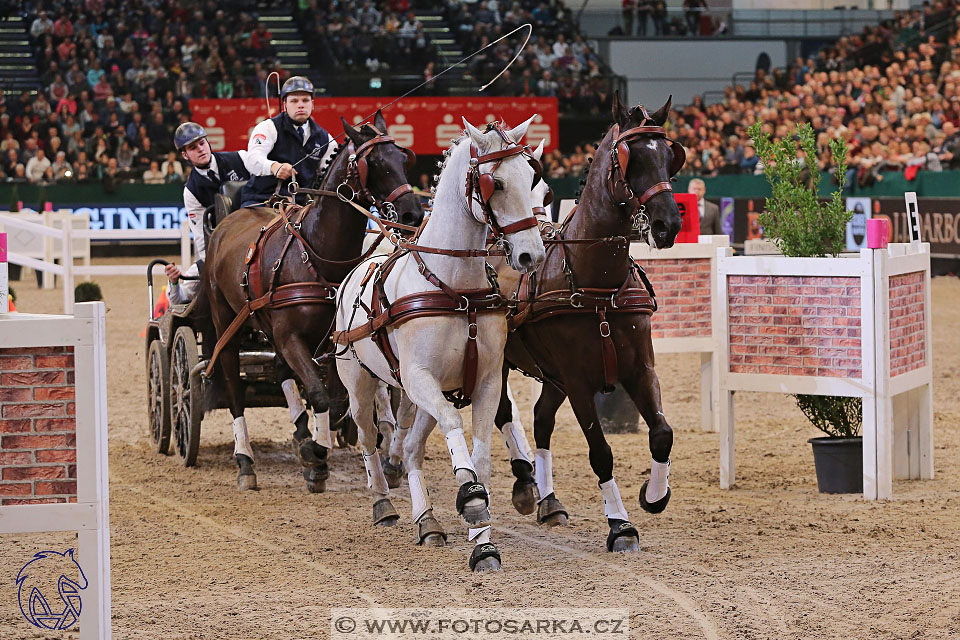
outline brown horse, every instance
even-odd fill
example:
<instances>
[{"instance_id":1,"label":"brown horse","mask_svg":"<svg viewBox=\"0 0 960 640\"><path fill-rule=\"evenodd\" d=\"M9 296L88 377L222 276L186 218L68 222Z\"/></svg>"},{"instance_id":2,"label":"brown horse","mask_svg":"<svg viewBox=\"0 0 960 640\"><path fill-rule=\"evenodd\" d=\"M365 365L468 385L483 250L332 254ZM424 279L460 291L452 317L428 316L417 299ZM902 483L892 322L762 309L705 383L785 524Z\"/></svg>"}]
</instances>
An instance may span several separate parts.
<instances>
[{"instance_id":1,"label":"brown horse","mask_svg":"<svg viewBox=\"0 0 960 640\"><path fill-rule=\"evenodd\" d=\"M304 388L316 422L312 440L305 411L296 421L295 443L309 491L323 492L327 475L326 458L330 443L330 413L345 415L347 396L331 364L320 367L313 359L325 349L326 335L334 320L336 286L360 260L368 219L354 208L353 204L330 194L332 190L366 209L374 206L405 224L416 225L423 220L423 208L406 179L406 169L413 159L412 152L397 145L387 134L383 115L378 111L372 124L356 129L342 121L347 140L313 189L325 190L329 195L319 195L314 203L280 217L274 208L247 208L232 214L219 224L208 242L204 290L222 350L212 375L215 383L224 377L234 422L235 454L239 468L238 489L256 489L256 479L244 416L244 401L239 366L239 337L235 330L244 321L267 336L283 363L291 368ZM254 312L250 301L259 299L267 303ZM228 341L222 338L234 330Z\"/></svg>"},{"instance_id":2,"label":"brown horse","mask_svg":"<svg viewBox=\"0 0 960 640\"><path fill-rule=\"evenodd\" d=\"M515 480L514 504L521 513L531 513L537 501L534 488L539 492L538 521L550 524L564 524L567 514L553 491L550 444L556 413L564 399L568 397L589 446L589 461L599 481L610 531L606 545L609 551L638 550L639 534L628 518L613 477L613 455L601 429L594 397L619 381L633 399L649 428L649 442L653 460L651 478L641 492L640 503L647 512L661 512L669 499L668 474L672 432L661 411L659 383L655 372L650 323L655 304L652 288L629 254L629 238L641 239L660 248L671 247L681 226L681 214L671 194L670 179L684 165L683 147L667 138L664 127L671 101L651 115L640 105L628 111L615 95L613 113L615 123L600 142L578 204L563 226L549 234L547 259L531 278L525 275L518 289L518 312L513 318L504 356L509 366L545 381L534 415L535 474L521 426L512 420L504 367L504 386L496 422L510 449Z\"/></svg>"}]
</instances>

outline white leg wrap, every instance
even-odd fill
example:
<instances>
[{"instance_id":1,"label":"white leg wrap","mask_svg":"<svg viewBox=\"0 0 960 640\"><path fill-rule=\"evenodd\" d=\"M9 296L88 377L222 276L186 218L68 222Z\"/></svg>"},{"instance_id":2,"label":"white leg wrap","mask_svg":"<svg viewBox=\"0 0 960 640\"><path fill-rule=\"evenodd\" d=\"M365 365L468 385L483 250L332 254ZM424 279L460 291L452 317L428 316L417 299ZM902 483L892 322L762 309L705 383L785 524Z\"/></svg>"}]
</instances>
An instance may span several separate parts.
<instances>
[{"instance_id":1,"label":"white leg wrap","mask_svg":"<svg viewBox=\"0 0 960 640\"><path fill-rule=\"evenodd\" d=\"M469 453L463 430L460 427L449 432L445 437L448 449L450 453L454 473L461 469L467 470L473 473L475 478L477 478L477 474Z\"/></svg>"},{"instance_id":2,"label":"white leg wrap","mask_svg":"<svg viewBox=\"0 0 960 640\"><path fill-rule=\"evenodd\" d=\"M281 387L289 408L291 422L295 423L302 413L306 411L296 383L293 379L287 379L282 382Z\"/></svg>"},{"instance_id":3,"label":"white leg wrap","mask_svg":"<svg viewBox=\"0 0 960 640\"><path fill-rule=\"evenodd\" d=\"M487 525L477 528L470 528L468 531L468 541L474 542L476 545L488 543L490 539L491 525Z\"/></svg>"},{"instance_id":4,"label":"white leg wrap","mask_svg":"<svg viewBox=\"0 0 960 640\"><path fill-rule=\"evenodd\" d=\"M253 460L253 455L246 424L244 416L240 416L233 421L233 426L235 442L235 455L240 454L246 455Z\"/></svg>"},{"instance_id":5,"label":"white leg wrap","mask_svg":"<svg viewBox=\"0 0 960 640\"><path fill-rule=\"evenodd\" d=\"M647 486L645 498L648 503L652 503L661 499L665 496L669 486L670 460L665 463L660 463L654 460L651 463L651 475Z\"/></svg>"},{"instance_id":6,"label":"white leg wrap","mask_svg":"<svg viewBox=\"0 0 960 640\"><path fill-rule=\"evenodd\" d=\"M389 495L389 489L382 469L380 456L378 451L374 451L373 453L369 454L362 452L362 456L366 470L368 488L380 495Z\"/></svg>"},{"instance_id":7,"label":"white leg wrap","mask_svg":"<svg viewBox=\"0 0 960 640\"><path fill-rule=\"evenodd\" d=\"M615 479L611 478L610 480L600 485L604 504L604 513L608 519L629 520L618 489Z\"/></svg>"},{"instance_id":8,"label":"white leg wrap","mask_svg":"<svg viewBox=\"0 0 960 640\"><path fill-rule=\"evenodd\" d=\"M531 449L522 426L519 422L510 422L504 425L501 432L505 443L510 453L511 460L524 460L532 465L534 461Z\"/></svg>"},{"instance_id":9,"label":"white leg wrap","mask_svg":"<svg viewBox=\"0 0 960 640\"><path fill-rule=\"evenodd\" d=\"M321 413L314 413L314 441L318 444L328 449L333 448L329 422L330 418L329 411Z\"/></svg>"},{"instance_id":10,"label":"white leg wrap","mask_svg":"<svg viewBox=\"0 0 960 640\"><path fill-rule=\"evenodd\" d=\"M535 479L537 487L541 500L554 492L553 483L552 454L551 450L537 449L535 453Z\"/></svg>"},{"instance_id":11,"label":"white leg wrap","mask_svg":"<svg viewBox=\"0 0 960 640\"><path fill-rule=\"evenodd\" d=\"M415 470L408 473L408 482L410 491L412 506L412 518L414 522L418 522L423 515L432 507L428 492L423 481L423 475L421 470Z\"/></svg>"}]
</instances>

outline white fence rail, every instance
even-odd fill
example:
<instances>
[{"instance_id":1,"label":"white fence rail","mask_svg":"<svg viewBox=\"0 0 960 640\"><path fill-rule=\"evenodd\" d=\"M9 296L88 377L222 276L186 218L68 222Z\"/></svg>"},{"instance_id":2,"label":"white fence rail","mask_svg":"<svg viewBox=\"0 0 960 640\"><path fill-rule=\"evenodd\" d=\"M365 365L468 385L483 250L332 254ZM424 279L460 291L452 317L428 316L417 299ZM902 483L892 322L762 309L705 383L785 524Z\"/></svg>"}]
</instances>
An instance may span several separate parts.
<instances>
[{"instance_id":1,"label":"white fence rail","mask_svg":"<svg viewBox=\"0 0 960 640\"><path fill-rule=\"evenodd\" d=\"M122 230L76 229L71 219L61 216L12 214L0 211L0 229L8 232L9 248L8 259L9 263L31 268L44 274L44 284L53 287L53 276L60 276L63 283L64 314L73 313L75 281L77 277L104 276L126 276L143 274L146 264L89 265L89 241L180 240L181 265L189 265L192 261L191 235L188 225L181 225L180 229ZM79 250L85 251L84 265L74 265L78 240L84 241ZM15 250L21 246L25 249L26 254ZM43 248L37 256L38 246Z\"/></svg>"}]
</instances>

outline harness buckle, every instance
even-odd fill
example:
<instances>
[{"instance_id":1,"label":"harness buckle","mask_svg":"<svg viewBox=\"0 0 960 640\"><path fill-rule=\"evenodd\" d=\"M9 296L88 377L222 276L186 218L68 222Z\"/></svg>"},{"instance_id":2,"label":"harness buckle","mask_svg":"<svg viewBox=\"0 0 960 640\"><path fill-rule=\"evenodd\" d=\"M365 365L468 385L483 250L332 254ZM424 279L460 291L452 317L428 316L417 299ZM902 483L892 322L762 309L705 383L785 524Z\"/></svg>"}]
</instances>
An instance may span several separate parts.
<instances>
[{"instance_id":1,"label":"harness buckle","mask_svg":"<svg viewBox=\"0 0 960 640\"><path fill-rule=\"evenodd\" d=\"M616 292L615 292L611 294L610 299L610 304L612 309L617 309L618 307L616 303Z\"/></svg>"},{"instance_id":2,"label":"harness buckle","mask_svg":"<svg viewBox=\"0 0 960 640\"><path fill-rule=\"evenodd\" d=\"M469 301L466 296L461 296L458 302L458 306L454 311L467 311L469 307Z\"/></svg>"},{"instance_id":3,"label":"harness buckle","mask_svg":"<svg viewBox=\"0 0 960 640\"><path fill-rule=\"evenodd\" d=\"M281 258L278 258L274 264L271 270L275 272L278 271L281 265Z\"/></svg>"},{"instance_id":4,"label":"harness buckle","mask_svg":"<svg viewBox=\"0 0 960 640\"><path fill-rule=\"evenodd\" d=\"M309 257L306 251L301 252L301 258L302 264L307 264L309 260Z\"/></svg>"},{"instance_id":5,"label":"harness buckle","mask_svg":"<svg viewBox=\"0 0 960 640\"><path fill-rule=\"evenodd\" d=\"M583 308L584 305L578 300L582 297L582 292L574 292L570 297L570 303L572 307L577 308Z\"/></svg>"},{"instance_id":6,"label":"harness buckle","mask_svg":"<svg viewBox=\"0 0 960 640\"><path fill-rule=\"evenodd\" d=\"M606 338L610 337L611 332L610 331L610 326L607 320L603 320L599 326L600 330L600 334L602 338Z\"/></svg>"},{"instance_id":7,"label":"harness buckle","mask_svg":"<svg viewBox=\"0 0 960 640\"><path fill-rule=\"evenodd\" d=\"M478 327L477 323L469 323L468 326L468 336L467 336L469 340L477 340L478 334Z\"/></svg>"}]
</instances>

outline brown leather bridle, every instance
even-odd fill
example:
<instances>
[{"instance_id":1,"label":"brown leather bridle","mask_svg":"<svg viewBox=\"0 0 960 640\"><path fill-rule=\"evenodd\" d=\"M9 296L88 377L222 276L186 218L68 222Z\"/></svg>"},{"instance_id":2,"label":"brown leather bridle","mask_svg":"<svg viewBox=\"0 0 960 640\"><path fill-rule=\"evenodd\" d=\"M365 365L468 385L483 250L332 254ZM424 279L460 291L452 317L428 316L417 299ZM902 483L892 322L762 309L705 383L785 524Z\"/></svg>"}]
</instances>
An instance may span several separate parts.
<instances>
[{"instance_id":1,"label":"brown leather bridle","mask_svg":"<svg viewBox=\"0 0 960 640\"><path fill-rule=\"evenodd\" d=\"M670 181L661 181L654 184L637 197L626 178L627 168L630 156L630 143L640 137L648 137L652 139L662 138L667 141L674 156L669 169L671 177L681 170L685 162L685 150L680 143L668 137L664 128L660 125L656 125L643 106L639 106L644 118L640 125L623 132L619 132L619 124L614 124L614 139L611 150L611 160L608 179L611 196L620 206L629 207L629 214L636 230L640 231L648 222L645 212L645 204L658 194L673 192Z\"/></svg>"},{"instance_id":2,"label":"brown leather bridle","mask_svg":"<svg viewBox=\"0 0 960 640\"><path fill-rule=\"evenodd\" d=\"M496 130L507 146L500 150L482 155L475 143L471 142L470 151L471 155L469 168L467 172L465 194L471 207L474 200L479 203L484 214L484 219L479 221L490 225L501 238L507 235L538 226L538 219L533 215L502 227L495 217L489 203L495 192L495 182L494 173L503 161L513 156L524 155L534 171L534 176L531 189L538 183L542 175L542 165L534 156L529 146L516 143L507 136L500 124L495 122L488 125L486 131ZM481 171L481 166L490 163L494 165L490 171L486 172Z\"/></svg>"},{"instance_id":3,"label":"brown leather bridle","mask_svg":"<svg viewBox=\"0 0 960 640\"><path fill-rule=\"evenodd\" d=\"M377 198L367 186L368 168L367 157L377 145L389 143L393 143L407 155L406 167L412 166L416 160L416 156L412 150L396 144L395 139L373 126L368 124L368 126L378 135L355 148L352 140L345 151L349 154L346 180L337 187L337 195L349 202L358 196L364 204L375 206L385 220L392 222L398 222L398 215L393 203L400 197L414 191L412 186L408 183L401 184L383 199Z\"/></svg>"}]
</instances>

